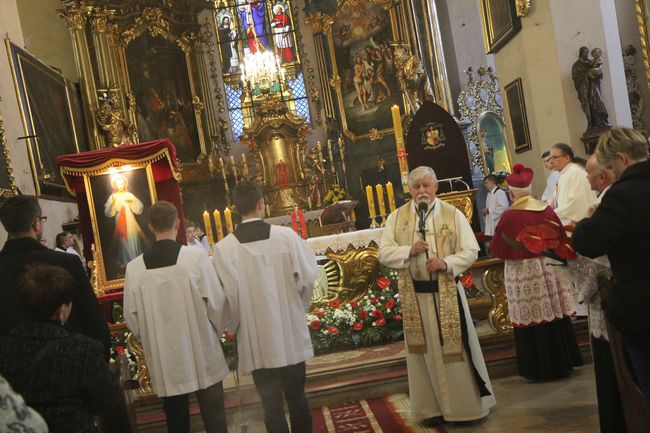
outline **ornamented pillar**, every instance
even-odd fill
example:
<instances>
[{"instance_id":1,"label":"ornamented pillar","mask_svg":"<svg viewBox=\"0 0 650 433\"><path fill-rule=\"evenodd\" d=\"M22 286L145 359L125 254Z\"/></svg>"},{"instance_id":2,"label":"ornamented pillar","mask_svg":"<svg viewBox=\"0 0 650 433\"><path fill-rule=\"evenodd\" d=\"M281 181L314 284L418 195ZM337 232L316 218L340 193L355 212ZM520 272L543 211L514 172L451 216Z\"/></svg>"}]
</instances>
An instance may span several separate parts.
<instances>
[{"instance_id":1,"label":"ornamented pillar","mask_svg":"<svg viewBox=\"0 0 650 433\"><path fill-rule=\"evenodd\" d=\"M79 78L83 101L84 117L91 146L95 149L104 148L104 142L103 138L100 134L96 119L94 114L98 105L98 101L90 54L86 35L85 31L89 15L93 12L93 7L88 5L83 1L72 3L57 11L60 17L66 19L72 37L77 73Z\"/></svg>"}]
</instances>

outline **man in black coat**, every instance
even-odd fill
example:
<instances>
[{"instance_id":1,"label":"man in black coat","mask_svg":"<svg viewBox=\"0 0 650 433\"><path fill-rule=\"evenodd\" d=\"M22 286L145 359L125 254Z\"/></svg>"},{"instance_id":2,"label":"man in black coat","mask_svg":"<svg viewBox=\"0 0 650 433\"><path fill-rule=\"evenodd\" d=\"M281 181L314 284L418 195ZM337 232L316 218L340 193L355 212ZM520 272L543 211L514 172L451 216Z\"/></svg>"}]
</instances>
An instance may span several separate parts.
<instances>
[{"instance_id":1,"label":"man in black coat","mask_svg":"<svg viewBox=\"0 0 650 433\"><path fill-rule=\"evenodd\" d=\"M72 275L76 284L72 313L69 318L67 324L72 331L84 334L101 342L105 349L107 359L110 347L110 335L106 321L102 315L96 298L90 285L88 277L78 257L70 254L50 250L39 242L43 229L43 225L47 217L42 215L42 211L36 197L28 195L21 195L8 199L0 208L0 221L8 234L8 238L0 254L0 336L7 335L12 328L23 319L16 297L16 287L18 278L24 271L25 265L37 262L62 267Z\"/></svg>"},{"instance_id":2,"label":"man in black coat","mask_svg":"<svg viewBox=\"0 0 650 433\"><path fill-rule=\"evenodd\" d=\"M623 343L628 354L639 386L646 398L650 401L650 283L647 278L650 267L650 225L647 220L650 213L650 165L647 139L637 131L626 128L612 128L600 138L596 153L599 162L614 172L618 179L605 194L599 206L590 217L579 222L576 226L573 236L573 244L576 252L591 258L607 255L611 263L613 274L613 282L605 303L605 311L609 319L623 337Z\"/></svg>"}]
</instances>

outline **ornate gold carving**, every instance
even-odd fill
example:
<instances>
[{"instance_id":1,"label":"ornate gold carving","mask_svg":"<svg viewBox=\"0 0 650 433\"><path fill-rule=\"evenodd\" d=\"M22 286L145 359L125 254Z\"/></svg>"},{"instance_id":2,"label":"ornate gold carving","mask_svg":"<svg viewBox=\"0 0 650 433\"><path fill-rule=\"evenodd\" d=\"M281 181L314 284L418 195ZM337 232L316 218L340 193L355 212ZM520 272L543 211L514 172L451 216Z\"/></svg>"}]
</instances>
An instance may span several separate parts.
<instances>
[{"instance_id":1,"label":"ornate gold carving","mask_svg":"<svg viewBox=\"0 0 650 433\"><path fill-rule=\"evenodd\" d=\"M5 161L6 168L7 172L7 176L9 181L9 188L0 188L0 199L3 199L15 196L19 194L18 188L16 187L15 182L9 149L6 137L6 133L4 127L4 121L0 113L0 145L2 148L2 154Z\"/></svg>"},{"instance_id":2,"label":"ornate gold carving","mask_svg":"<svg viewBox=\"0 0 650 433\"><path fill-rule=\"evenodd\" d=\"M650 44L647 20L650 19L649 12L646 7L645 0L636 0L635 3L636 17L640 35L642 56L643 56L643 61L646 73L646 78L649 84L650 82Z\"/></svg>"},{"instance_id":3,"label":"ornate gold carving","mask_svg":"<svg viewBox=\"0 0 650 433\"><path fill-rule=\"evenodd\" d=\"M105 4L103 7L99 7L93 8L92 12L90 15L90 20L94 31L98 33L105 33L110 31L111 29L110 21L113 17L115 13L115 10L109 9Z\"/></svg>"},{"instance_id":4,"label":"ornate gold carving","mask_svg":"<svg viewBox=\"0 0 650 433\"><path fill-rule=\"evenodd\" d=\"M307 16L305 19L305 22L312 27L314 33L327 33L331 28L334 22L334 17L328 15L321 12L317 12Z\"/></svg>"},{"instance_id":5,"label":"ornate gold carving","mask_svg":"<svg viewBox=\"0 0 650 433\"><path fill-rule=\"evenodd\" d=\"M106 143L106 147L116 147L133 142L133 137L136 131L136 126L125 119L119 104L117 96L117 89L113 88L98 90L99 98L99 106L96 115L97 122L105 136Z\"/></svg>"},{"instance_id":6,"label":"ornate gold carving","mask_svg":"<svg viewBox=\"0 0 650 433\"><path fill-rule=\"evenodd\" d=\"M415 113L426 100L433 100L433 95L428 77L419 58L413 54L408 46L401 45L395 48L394 54L394 58L398 81L401 89L405 96L411 111Z\"/></svg>"},{"instance_id":7,"label":"ornate gold carving","mask_svg":"<svg viewBox=\"0 0 650 433\"><path fill-rule=\"evenodd\" d=\"M492 308L488 315L488 320L489 324L494 331L501 334L506 334L512 332L512 325L509 319L509 315L505 287L503 262L501 261L486 270L483 275L483 286L490 294L492 301Z\"/></svg>"},{"instance_id":8,"label":"ornate gold carving","mask_svg":"<svg viewBox=\"0 0 650 433\"><path fill-rule=\"evenodd\" d=\"M337 89L340 87L341 81L341 77L337 74L330 76L329 82L330 86L336 89Z\"/></svg>"},{"instance_id":9,"label":"ornate gold carving","mask_svg":"<svg viewBox=\"0 0 650 433\"><path fill-rule=\"evenodd\" d=\"M471 223L473 216L473 199L477 191L476 189L470 189L472 190L461 191L439 194L437 197L446 202L454 206L461 211Z\"/></svg>"},{"instance_id":10,"label":"ornate gold carving","mask_svg":"<svg viewBox=\"0 0 650 433\"><path fill-rule=\"evenodd\" d=\"M372 128L369 132L369 137L371 141L378 141L382 139L383 138L383 134L376 128Z\"/></svg>"},{"instance_id":11,"label":"ornate gold carving","mask_svg":"<svg viewBox=\"0 0 650 433\"><path fill-rule=\"evenodd\" d=\"M92 260L87 263L88 266L91 271L90 282L91 286L96 297L103 296L105 294L104 290L100 289L99 284L97 265L98 261L97 252L94 242L91 246Z\"/></svg>"},{"instance_id":12,"label":"ornate gold carving","mask_svg":"<svg viewBox=\"0 0 650 433\"><path fill-rule=\"evenodd\" d=\"M176 40L178 41L176 41L178 45L185 54L191 53L194 42L196 39L196 34L192 33L184 33L181 37Z\"/></svg>"},{"instance_id":13,"label":"ornate gold carving","mask_svg":"<svg viewBox=\"0 0 650 433\"><path fill-rule=\"evenodd\" d=\"M193 108L196 113L200 113L205 107L204 103L203 103L199 97L195 95L194 97L193 95L192 102Z\"/></svg>"},{"instance_id":14,"label":"ornate gold carving","mask_svg":"<svg viewBox=\"0 0 650 433\"><path fill-rule=\"evenodd\" d=\"M137 392L140 397L154 396L155 394L151 385L151 380L144 354L141 342L137 339L133 333L129 333L127 337L127 346L131 352L135 355L137 362L137 371L135 375L135 378L139 385Z\"/></svg>"},{"instance_id":15,"label":"ornate gold carving","mask_svg":"<svg viewBox=\"0 0 650 433\"><path fill-rule=\"evenodd\" d=\"M170 26L169 21L164 18L163 11L158 8L148 7L143 10L142 15L134 20L134 25L122 32L121 37L121 43L125 46L127 45L144 31L148 31L152 37L161 36L169 40L174 40L170 34Z\"/></svg>"},{"instance_id":16,"label":"ornate gold carving","mask_svg":"<svg viewBox=\"0 0 650 433\"><path fill-rule=\"evenodd\" d=\"M517 16L522 17L523 17L527 16L530 11L531 7L531 0L515 0L516 6Z\"/></svg>"},{"instance_id":17,"label":"ornate gold carving","mask_svg":"<svg viewBox=\"0 0 650 433\"><path fill-rule=\"evenodd\" d=\"M92 12L94 8L92 6L88 6L84 1L72 3L62 8L57 10L58 15L66 20L70 30L83 30L86 25L88 17Z\"/></svg>"}]
</instances>

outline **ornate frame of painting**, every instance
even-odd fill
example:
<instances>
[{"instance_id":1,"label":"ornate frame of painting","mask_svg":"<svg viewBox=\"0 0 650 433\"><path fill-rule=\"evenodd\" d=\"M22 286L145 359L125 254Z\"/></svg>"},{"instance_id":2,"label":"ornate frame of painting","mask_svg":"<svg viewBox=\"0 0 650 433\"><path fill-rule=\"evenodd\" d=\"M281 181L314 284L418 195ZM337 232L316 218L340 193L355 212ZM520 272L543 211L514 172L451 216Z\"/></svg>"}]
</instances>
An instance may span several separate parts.
<instances>
[{"instance_id":1,"label":"ornate frame of painting","mask_svg":"<svg viewBox=\"0 0 650 433\"><path fill-rule=\"evenodd\" d=\"M56 70L47 65L27 51L12 43L9 39L4 38L10 65L23 128L27 140L27 148L36 195L58 200L70 200L63 180L60 176L55 160L60 155L80 152L70 94L70 87L67 80ZM53 89L49 95L37 95L44 99L43 104L33 105L29 80L26 80L25 67L27 64L31 69L33 83L41 83L41 90L46 88ZM43 140L38 137L40 128L44 128L46 124L61 124L61 131L50 130L51 135L59 139L50 141L51 137L47 137L46 145L42 146ZM45 118L45 114L53 114L51 109L49 113L38 107L57 105L50 100L57 95L63 98L55 98L64 106L54 110L56 118ZM62 148L69 140L73 143L73 147L66 149ZM68 122L67 129L64 122Z\"/></svg>"},{"instance_id":2,"label":"ornate frame of painting","mask_svg":"<svg viewBox=\"0 0 650 433\"><path fill-rule=\"evenodd\" d=\"M505 155L500 159L506 159L508 163L507 170L511 169L511 159L507 144L506 123L504 119L503 99L499 90L498 81L495 75L481 67L479 71L479 79L475 80L472 71L468 71L469 81L468 86L460 93L457 99L461 119L468 119L472 122L468 135L469 140L476 144L480 152L472 157L472 163L481 169L484 176L495 170L489 170L485 140L480 131L483 120L491 116L497 118L501 124L504 142L504 149ZM491 75L489 80L481 79L486 75Z\"/></svg>"},{"instance_id":3,"label":"ornate frame of painting","mask_svg":"<svg viewBox=\"0 0 650 433\"><path fill-rule=\"evenodd\" d=\"M497 51L502 47L521 30L521 15L526 15L531 5L519 0L480 0L482 24L486 49L486 53L493 53Z\"/></svg>"},{"instance_id":4,"label":"ornate frame of painting","mask_svg":"<svg viewBox=\"0 0 650 433\"><path fill-rule=\"evenodd\" d=\"M514 148L516 153L521 153L532 149L532 146L523 91L523 87L521 77L517 79L505 86L504 89L507 103L514 143Z\"/></svg>"},{"instance_id":5,"label":"ornate frame of painting","mask_svg":"<svg viewBox=\"0 0 650 433\"><path fill-rule=\"evenodd\" d=\"M641 47L644 65L646 73L646 81L650 87L650 36L649 32L650 22L650 0L635 0L635 7L637 22L639 30Z\"/></svg>"},{"instance_id":6,"label":"ornate frame of painting","mask_svg":"<svg viewBox=\"0 0 650 433\"><path fill-rule=\"evenodd\" d=\"M408 35L402 21L398 18L396 8L399 3L392 0L336 0L336 11L331 15L319 11L308 14L306 21L313 29L321 81L321 85L324 95L324 105L327 117L334 117L335 113L339 113L343 132L355 142L370 139L375 141L393 132L392 126L381 130L373 128L361 132L351 130L349 126L349 114L346 109L342 85L343 81L341 74L343 70L342 65L338 65L334 36L334 28L339 20L350 15L351 10L359 8L361 3L366 3L377 7L388 14L388 20L390 41L408 40ZM406 111L407 106L403 96L399 100L402 112ZM402 91L397 87L400 95ZM336 110L334 104L336 100ZM390 124L390 120L386 123Z\"/></svg>"},{"instance_id":7,"label":"ornate frame of painting","mask_svg":"<svg viewBox=\"0 0 650 433\"><path fill-rule=\"evenodd\" d=\"M13 169L6 136L6 132L4 128L4 122L1 112L0 114L0 145L2 149L2 159L0 162L0 200L2 200L18 195L19 191L15 183L15 179L13 173Z\"/></svg>"},{"instance_id":8,"label":"ornate frame of painting","mask_svg":"<svg viewBox=\"0 0 650 433\"><path fill-rule=\"evenodd\" d=\"M96 195L93 190L92 179L101 176L128 172L132 173L142 169L146 174L146 181L151 205L157 201L156 189L151 165L153 161L149 158L143 162L110 160L99 167L94 167L84 172L83 176L85 191L92 228L94 242L93 245L93 257L94 263L93 268L96 273L96 289L101 295L111 291L122 289L124 285L124 278L112 278L108 275L106 261L107 253L102 246L102 240L104 232L104 227L100 223L95 210Z\"/></svg>"}]
</instances>

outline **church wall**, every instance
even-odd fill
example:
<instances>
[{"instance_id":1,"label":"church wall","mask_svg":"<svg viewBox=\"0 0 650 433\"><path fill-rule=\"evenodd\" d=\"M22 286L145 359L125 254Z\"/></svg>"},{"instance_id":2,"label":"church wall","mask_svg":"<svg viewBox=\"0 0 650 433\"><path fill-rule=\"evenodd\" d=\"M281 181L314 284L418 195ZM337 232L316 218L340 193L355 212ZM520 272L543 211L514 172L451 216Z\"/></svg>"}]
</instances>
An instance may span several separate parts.
<instances>
[{"instance_id":1,"label":"church wall","mask_svg":"<svg viewBox=\"0 0 650 433\"><path fill-rule=\"evenodd\" d=\"M34 194L35 190L25 140L17 140L17 137L25 135L23 128L8 58L4 47L3 52L0 56L0 96L0 113L3 117L6 136L17 186L24 194ZM48 216L44 234L50 247L53 247L55 235L61 231L61 224L72 220L77 214L76 204L41 199L40 203L43 209L43 214ZM9 39L18 45L23 47L23 32L20 19L19 10L16 0L3 0L0 16L0 34L7 35ZM7 235L0 225L0 242L4 242Z\"/></svg>"}]
</instances>

